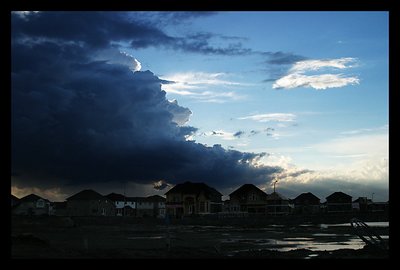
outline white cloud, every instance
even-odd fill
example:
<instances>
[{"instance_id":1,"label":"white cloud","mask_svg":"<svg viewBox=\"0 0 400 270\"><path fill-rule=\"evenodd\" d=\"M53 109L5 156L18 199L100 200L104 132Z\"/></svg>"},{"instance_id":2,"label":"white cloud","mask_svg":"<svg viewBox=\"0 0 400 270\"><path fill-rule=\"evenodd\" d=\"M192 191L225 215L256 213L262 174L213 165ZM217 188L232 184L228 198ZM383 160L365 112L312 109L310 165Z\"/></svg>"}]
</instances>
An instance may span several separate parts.
<instances>
[{"instance_id":1,"label":"white cloud","mask_svg":"<svg viewBox=\"0 0 400 270\"><path fill-rule=\"evenodd\" d=\"M318 70L322 68L329 67L340 69L344 69L346 68L353 67L352 65L348 65L346 64L354 62L357 60L354 58L340 58L338 59L314 60L307 60L296 62L293 66L289 71L289 73L295 73Z\"/></svg>"},{"instance_id":2,"label":"white cloud","mask_svg":"<svg viewBox=\"0 0 400 270\"><path fill-rule=\"evenodd\" d=\"M223 88L241 86L246 84L227 80L228 74L222 73L191 72L187 72L185 73L178 73L160 77L164 80L169 81L169 83L162 84L162 89L166 91L167 93L185 96L204 102L211 102L222 103L231 100L240 100L245 98L246 96L240 95L233 91L209 91L210 87L218 87L218 89Z\"/></svg>"},{"instance_id":3,"label":"white cloud","mask_svg":"<svg viewBox=\"0 0 400 270\"><path fill-rule=\"evenodd\" d=\"M265 165L282 167L284 171L275 174L275 177L278 181L277 187L279 191L285 195L294 197L303 192L312 192L322 199L331 193L337 191L342 191L349 194L355 198L359 196L365 196L374 192L377 201L386 201L388 198L389 185L388 160L387 156L370 156L366 155L361 159L349 160L344 164L331 166L331 169L315 169L311 166L301 167L295 165L296 161L289 156L281 155L277 153L271 153L267 156L264 156L262 161ZM272 189L271 181L264 186L270 193Z\"/></svg>"},{"instance_id":4,"label":"white cloud","mask_svg":"<svg viewBox=\"0 0 400 270\"><path fill-rule=\"evenodd\" d=\"M96 61L97 60L103 60L107 61L112 64L119 64L124 65L128 67L133 71L140 71L141 69L141 63L135 58L131 55L125 52L119 51L118 49L114 49L110 48L112 49L107 49L99 51L95 56Z\"/></svg>"},{"instance_id":5,"label":"white cloud","mask_svg":"<svg viewBox=\"0 0 400 270\"><path fill-rule=\"evenodd\" d=\"M342 74L332 74L328 73L324 74L309 75L303 74L312 71L317 71L326 68L346 69L355 66L350 64L356 62L356 58L338 58L340 59L316 60L306 60L297 62L292 66L287 75L275 81L272 87L276 89L284 88L289 89L300 87L311 87L319 90L322 89L342 87L351 84L359 84L359 79L356 77L347 77Z\"/></svg>"},{"instance_id":6,"label":"white cloud","mask_svg":"<svg viewBox=\"0 0 400 270\"><path fill-rule=\"evenodd\" d=\"M289 89L293 88L302 87L311 87L319 90L323 90L329 88L334 88L341 87L345 86L349 84L359 84L359 79L356 77L344 77L343 74L334 74L312 75L305 75L294 73L295 74L290 74L279 79L273 84L273 89L284 88Z\"/></svg>"},{"instance_id":7,"label":"white cloud","mask_svg":"<svg viewBox=\"0 0 400 270\"><path fill-rule=\"evenodd\" d=\"M292 122L295 120L296 116L296 115L289 113L270 113L268 114L259 114L250 116L242 117L241 117L237 119L244 120L249 119L260 122L273 122L271 121L278 122Z\"/></svg>"}]
</instances>

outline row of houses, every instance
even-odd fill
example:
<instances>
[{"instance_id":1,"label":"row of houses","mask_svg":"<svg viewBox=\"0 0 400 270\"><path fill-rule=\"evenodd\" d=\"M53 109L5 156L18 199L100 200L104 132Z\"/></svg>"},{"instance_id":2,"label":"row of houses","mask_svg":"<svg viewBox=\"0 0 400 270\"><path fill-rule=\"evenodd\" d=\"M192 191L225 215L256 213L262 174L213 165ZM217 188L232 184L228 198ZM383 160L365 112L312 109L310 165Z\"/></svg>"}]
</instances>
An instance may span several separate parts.
<instances>
[{"instance_id":1,"label":"row of houses","mask_svg":"<svg viewBox=\"0 0 400 270\"><path fill-rule=\"evenodd\" d=\"M105 196L93 190L88 189L77 193L69 197L63 202L52 202L37 195L31 194L20 199L12 195L11 200L12 214L19 215L46 215L69 216L123 216L146 217L165 217L165 200L162 196L156 195L145 197L127 197L121 194L111 193Z\"/></svg>"},{"instance_id":2,"label":"row of houses","mask_svg":"<svg viewBox=\"0 0 400 270\"><path fill-rule=\"evenodd\" d=\"M388 202L382 203L373 203L365 197L361 197L353 201L351 196L342 192L335 192L326 197L326 202L321 203L319 198L310 192L303 193L293 199L289 199L275 191L270 194L268 194L252 184L245 184L240 187L230 194L228 200L222 201L222 194L215 189L203 183L196 183L186 182L177 185L171 189L166 193L166 212L171 216L178 217L188 215L200 215L216 213L225 215L247 216L242 214L255 214L278 215L297 213L298 214L314 214L323 212L332 213L339 213L357 211L386 211L388 208Z\"/></svg>"},{"instance_id":3,"label":"row of houses","mask_svg":"<svg viewBox=\"0 0 400 270\"><path fill-rule=\"evenodd\" d=\"M108 216L161 217L169 216L174 217L179 217L192 215L223 214L240 216L244 214L253 214L280 215L296 213L301 214L312 214L324 212L333 213L338 213L356 211L385 211L388 207L388 202L382 203L374 203L365 197L361 197L353 201L351 196L342 192L335 192L326 197L326 202L321 203L320 198L309 192L301 194L293 199L289 199L274 190L270 195L252 184L244 184L229 195L229 199L224 201L220 192L204 183L185 182L174 186L165 194L167 198L157 195L146 197L127 197L121 194L111 193L104 196L92 190L84 190L68 198L63 202L51 202L34 194L19 199L14 196L10 199L14 215L40 215L44 214L66 216Z\"/></svg>"}]
</instances>

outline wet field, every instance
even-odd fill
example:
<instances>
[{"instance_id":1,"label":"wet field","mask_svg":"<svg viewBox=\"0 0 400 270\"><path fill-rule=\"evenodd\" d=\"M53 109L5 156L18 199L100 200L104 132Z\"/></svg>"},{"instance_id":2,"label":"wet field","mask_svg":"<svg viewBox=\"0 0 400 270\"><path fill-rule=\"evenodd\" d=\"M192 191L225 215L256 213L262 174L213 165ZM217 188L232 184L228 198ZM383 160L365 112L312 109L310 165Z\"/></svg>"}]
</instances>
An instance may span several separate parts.
<instances>
[{"instance_id":1,"label":"wet field","mask_svg":"<svg viewBox=\"0 0 400 270\"><path fill-rule=\"evenodd\" d=\"M352 256L364 258L386 257L388 252L378 252L367 250L363 241L356 235L350 223L334 224L315 224L281 225L272 224L265 226L254 227L218 225L219 226L166 224L93 224L81 225L61 223L33 222L17 222L12 228L12 258L163 258L190 258L221 257L225 258L240 257L299 258L305 259ZM389 222L366 222L370 227L385 240L389 240Z\"/></svg>"}]
</instances>

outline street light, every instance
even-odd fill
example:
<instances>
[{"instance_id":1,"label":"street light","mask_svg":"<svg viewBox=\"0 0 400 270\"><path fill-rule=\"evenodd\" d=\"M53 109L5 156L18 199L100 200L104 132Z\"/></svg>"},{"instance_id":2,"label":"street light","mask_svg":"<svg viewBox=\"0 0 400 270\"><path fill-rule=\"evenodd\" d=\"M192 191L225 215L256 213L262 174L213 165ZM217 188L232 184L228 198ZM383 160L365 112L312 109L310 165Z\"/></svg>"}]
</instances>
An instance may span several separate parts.
<instances>
[{"instance_id":1,"label":"street light","mask_svg":"<svg viewBox=\"0 0 400 270\"><path fill-rule=\"evenodd\" d=\"M279 180L275 180L274 183L274 194L275 192L275 186L278 181Z\"/></svg>"}]
</instances>

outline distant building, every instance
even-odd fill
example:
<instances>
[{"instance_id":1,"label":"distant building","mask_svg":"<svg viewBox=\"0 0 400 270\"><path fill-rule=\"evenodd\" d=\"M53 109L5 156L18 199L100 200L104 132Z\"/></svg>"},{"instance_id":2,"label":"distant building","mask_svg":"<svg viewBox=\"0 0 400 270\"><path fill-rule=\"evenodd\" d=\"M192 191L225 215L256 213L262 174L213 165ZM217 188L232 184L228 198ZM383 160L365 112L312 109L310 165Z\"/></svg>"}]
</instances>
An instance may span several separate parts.
<instances>
[{"instance_id":1,"label":"distant building","mask_svg":"<svg viewBox=\"0 0 400 270\"><path fill-rule=\"evenodd\" d=\"M308 193L303 193L299 195L294 199L293 198L294 210L295 213L310 214L318 213L320 210L320 199L316 196L310 192L306 192Z\"/></svg>"},{"instance_id":2,"label":"distant building","mask_svg":"<svg viewBox=\"0 0 400 270\"><path fill-rule=\"evenodd\" d=\"M343 212L348 212L352 211L352 196L349 195L342 192L334 192L326 198L326 209L328 213Z\"/></svg>"},{"instance_id":3,"label":"distant building","mask_svg":"<svg viewBox=\"0 0 400 270\"><path fill-rule=\"evenodd\" d=\"M67 203L66 204L67 212L69 216L115 216L115 205L113 201L102 195L93 190L88 190L84 190L66 199Z\"/></svg>"},{"instance_id":4,"label":"distant building","mask_svg":"<svg viewBox=\"0 0 400 270\"><path fill-rule=\"evenodd\" d=\"M55 216L68 216L67 207L67 202L65 201L63 202L54 202L52 203L53 207L53 212Z\"/></svg>"},{"instance_id":5,"label":"distant building","mask_svg":"<svg viewBox=\"0 0 400 270\"><path fill-rule=\"evenodd\" d=\"M359 198L353 201L352 204L352 209L355 211L363 212L367 212L369 209L372 202L371 199L367 199L367 197L359 197Z\"/></svg>"},{"instance_id":6,"label":"distant building","mask_svg":"<svg viewBox=\"0 0 400 270\"><path fill-rule=\"evenodd\" d=\"M225 207L225 211L230 212L236 212L259 213L266 213L267 199L267 194L256 186L252 184L244 184L229 195L230 200L224 204L228 207Z\"/></svg>"},{"instance_id":7,"label":"distant building","mask_svg":"<svg viewBox=\"0 0 400 270\"><path fill-rule=\"evenodd\" d=\"M222 194L213 188L208 186L204 183L198 183L186 182L181 184L178 184L165 193L166 197L166 208L167 214L176 217L180 217L184 215L207 214L221 212L222 210Z\"/></svg>"},{"instance_id":8,"label":"distant building","mask_svg":"<svg viewBox=\"0 0 400 270\"><path fill-rule=\"evenodd\" d=\"M116 216L136 216L136 202L131 198L125 196L121 194L113 193L109 193L111 194L106 195L107 198L114 202L115 206L115 212Z\"/></svg>"},{"instance_id":9,"label":"distant building","mask_svg":"<svg viewBox=\"0 0 400 270\"><path fill-rule=\"evenodd\" d=\"M292 205L290 204L289 199L277 192L273 192L267 196L267 213L271 215L282 215L291 213L292 209Z\"/></svg>"},{"instance_id":10,"label":"distant building","mask_svg":"<svg viewBox=\"0 0 400 270\"><path fill-rule=\"evenodd\" d=\"M160 218L164 218L166 213L166 198L163 197L159 195L153 195L146 198L153 203L153 216L156 217Z\"/></svg>"},{"instance_id":11,"label":"distant building","mask_svg":"<svg viewBox=\"0 0 400 270\"><path fill-rule=\"evenodd\" d=\"M152 201L145 197L132 197L129 199L132 199L136 204L136 216L139 217L152 217L154 214L154 206L153 201Z\"/></svg>"},{"instance_id":12,"label":"distant building","mask_svg":"<svg viewBox=\"0 0 400 270\"><path fill-rule=\"evenodd\" d=\"M373 212L388 212L389 210L389 201L385 202L372 202L370 205L370 211Z\"/></svg>"},{"instance_id":13,"label":"distant building","mask_svg":"<svg viewBox=\"0 0 400 270\"><path fill-rule=\"evenodd\" d=\"M52 207L50 205L50 201L39 196L34 194L31 194L19 199L19 204L14 206L12 213L18 215L30 215L28 216L37 215L48 215L52 212Z\"/></svg>"}]
</instances>

